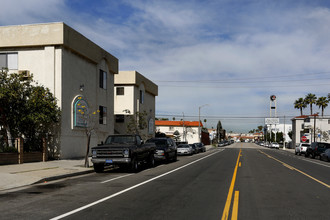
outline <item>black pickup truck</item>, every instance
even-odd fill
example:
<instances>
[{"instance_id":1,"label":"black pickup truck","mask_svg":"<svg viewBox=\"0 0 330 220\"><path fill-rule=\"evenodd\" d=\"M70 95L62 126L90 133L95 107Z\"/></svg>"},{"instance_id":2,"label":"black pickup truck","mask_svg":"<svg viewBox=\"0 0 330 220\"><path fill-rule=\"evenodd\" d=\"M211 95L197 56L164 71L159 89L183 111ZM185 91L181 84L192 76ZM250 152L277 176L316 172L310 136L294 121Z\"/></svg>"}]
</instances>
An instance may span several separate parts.
<instances>
[{"instance_id":1,"label":"black pickup truck","mask_svg":"<svg viewBox=\"0 0 330 220\"><path fill-rule=\"evenodd\" d=\"M95 147L91 148L92 154L92 159L93 165L95 172L103 172L105 166L110 165L117 165L120 167L128 168L135 173L138 169L141 163L148 163L149 166L153 167L155 163L154 156L156 149L156 145L153 143L144 143L139 135L109 135L104 143Z\"/></svg>"}]
</instances>

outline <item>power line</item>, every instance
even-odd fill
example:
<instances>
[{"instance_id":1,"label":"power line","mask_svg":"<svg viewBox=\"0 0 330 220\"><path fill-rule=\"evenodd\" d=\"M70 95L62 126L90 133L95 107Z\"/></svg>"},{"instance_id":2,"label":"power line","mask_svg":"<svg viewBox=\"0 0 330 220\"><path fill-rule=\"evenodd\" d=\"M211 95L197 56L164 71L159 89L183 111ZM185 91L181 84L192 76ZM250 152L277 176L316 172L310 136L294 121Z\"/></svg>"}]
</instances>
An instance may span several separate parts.
<instances>
[{"instance_id":1,"label":"power line","mask_svg":"<svg viewBox=\"0 0 330 220\"><path fill-rule=\"evenodd\" d=\"M239 87L240 88L262 88L279 87L283 88L286 87L315 87L324 86L328 86L330 85L330 81L329 83L315 84L302 84L278 85L244 85L240 84ZM219 87L203 85L190 85L192 86L186 85L157 85L160 87L171 87L190 88L218 88L216 89L223 88L237 88L237 84L235 87L234 85L230 86L223 86ZM288 83L290 83L289 81Z\"/></svg>"},{"instance_id":2,"label":"power line","mask_svg":"<svg viewBox=\"0 0 330 220\"><path fill-rule=\"evenodd\" d=\"M231 81L222 81L215 80L211 81L178 81L181 83L213 83L211 84L215 83L219 84L226 83L241 83L243 82ZM246 81L243 83L255 83L270 82L274 83L275 82L289 82L286 80L270 80L272 81L266 80L268 81L262 80L256 80L252 81ZM315 78L313 79L296 79L294 80L295 82L300 81L305 81L303 82L310 81L317 81L322 80L320 81L326 80L330 80L330 78L315 79ZM165 81L167 82L171 82L171 83L175 82L179 82L177 81ZM164 80L163 82L165 82Z\"/></svg>"},{"instance_id":3,"label":"power line","mask_svg":"<svg viewBox=\"0 0 330 220\"><path fill-rule=\"evenodd\" d=\"M225 116L221 115L217 116L212 115L210 116L201 115L200 117L204 118L215 119L262 119L270 117L268 116ZM182 117L182 115L176 114L157 114L156 112L156 118L161 117L178 117L178 118ZM292 118L298 116L296 115L285 115L281 116L276 116L279 118ZM198 118L198 115L185 115L185 118Z\"/></svg>"},{"instance_id":4,"label":"power line","mask_svg":"<svg viewBox=\"0 0 330 220\"><path fill-rule=\"evenodd\" d=\"M330 72L319 72L317 73L311 73L299 74L283 75L265 76L255 76L247 78L241 78L223 79L205 80L153 80L156 82L167 82L171 83L176 82L184 83L189 82L191 83L192 82L200 83L205 82L205 83L210 82L229 82L233 80L237 81L248 80L262 79L283 78L288 78L300 76L312 76L326 74L330 74Z\"/></svg>"}]
</instances>

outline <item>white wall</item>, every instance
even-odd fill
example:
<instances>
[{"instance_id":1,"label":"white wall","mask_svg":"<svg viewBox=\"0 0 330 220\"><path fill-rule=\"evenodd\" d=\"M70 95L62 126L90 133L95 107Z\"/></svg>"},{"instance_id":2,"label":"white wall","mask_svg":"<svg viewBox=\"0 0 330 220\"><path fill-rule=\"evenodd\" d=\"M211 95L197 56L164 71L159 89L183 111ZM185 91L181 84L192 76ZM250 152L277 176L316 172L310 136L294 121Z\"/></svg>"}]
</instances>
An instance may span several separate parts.
<instances>
[{"instance_id":1,"label":"white wall","mask_svg":"<svg viewBox=\"0 0 330 220\"><path fill-rule=\"evenodd\" d=\"M191 144L199 142L198 131L198 127L185 127L183 128L182 126L178 127L172 126L156 126L156 131L158 131L162 133L164 133L169 136L173 136L173 134L176 130L179 131L180 135L180 141L187 141L189 145L190 144ZM183 129L185 132L185 137L183 137Z\"/></svg>"},{"instance_id":2,"label":"white wall","mask_svg":"<svg viewBox=\"0 0 330 220\"><path fill-rule=\"evenodd\" d=\"M114 89L114 114L124 114L126 113L122 111L126 109L128 110L133 114L135 109L134 108L134 102L135 104L134 97L134 85L129 85L131 86L115 86ZM124 95L116 95L116 88L119 87L124 87Z\"/></svg>"}]
</instances>

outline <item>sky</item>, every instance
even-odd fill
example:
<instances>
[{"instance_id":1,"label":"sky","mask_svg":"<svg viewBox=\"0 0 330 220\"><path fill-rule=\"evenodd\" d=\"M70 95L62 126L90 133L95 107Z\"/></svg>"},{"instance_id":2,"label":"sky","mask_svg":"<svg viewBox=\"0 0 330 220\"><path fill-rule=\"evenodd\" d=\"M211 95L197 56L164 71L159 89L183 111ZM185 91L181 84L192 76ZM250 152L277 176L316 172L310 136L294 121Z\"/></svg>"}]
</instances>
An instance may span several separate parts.
<instances>
[{"instance_id":1,"label":"sky","mask_svg":"<svg viewBox=\"0 0 330 220\"><path fill-rule=\"evenodd\" d=\"M1 0L0 26L55 22L63 22L79 32L119 59L119 71L136 70L158 85L159 94L156 98L156 117L180 120L198 120L198 116L208 128L216 127L219 120L226 131L246 132L264 124L264 117L270 117L270 95L276 95L276 112L281 122L291 123L290 119L300 114L299 110L294 108L294 101L311 93L319 97L328 95L330 84L330 1L319 0L165 0L48 0ZM322 111L315 105L312 113ZM325 115L330 115L330 107L325 109ZM310 114L310 110L306 107L303 114ZM272 116L276 115L273 109Z\"/></svg>"}]
</instances>

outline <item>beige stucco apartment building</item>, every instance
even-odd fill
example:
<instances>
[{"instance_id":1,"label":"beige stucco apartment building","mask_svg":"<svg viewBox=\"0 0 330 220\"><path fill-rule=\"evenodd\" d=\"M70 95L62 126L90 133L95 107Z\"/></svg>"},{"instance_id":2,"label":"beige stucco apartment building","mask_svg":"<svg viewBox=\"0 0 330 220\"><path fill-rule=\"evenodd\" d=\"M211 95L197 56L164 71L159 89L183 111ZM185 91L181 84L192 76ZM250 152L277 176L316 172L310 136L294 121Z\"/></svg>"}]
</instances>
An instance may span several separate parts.
<instances>
[{"instance_id":1,"label":"beige stucco apartment building","mask_svg":"<svg viewBox=\"0 0 330 220\"><path fill-rule=\"evenodd\" d=\"M136 71L120 71L118 75L117 73L114 78L115 82L114 95L114 103L115 125L115 133L126 134L127 132L128 126L132 126L132 116L136 122L138 122L137 113L141 113L145 124L144 128L140 132L141 137L145 140L155 136L155 97L158 96L158 86L150 80L145 77Z\"/></svg>"},{"instance_id":2,"label":"beige stucco apartment building","mask_svg":"<svg viewBox=\"0 0 330 220\"><path fill-rule=\"evenodd\" d=\"M50 23L45 24L10 26L0 27L0 66L8 68L10 72L18 72L22 74L33 74L34 80L40 84L48 87L58 100L58 105L62 111L61 124L58 130L59 136L57 145L60 158L71 158L84 156L86 149L86 139L85 128L87 123L85 118L78 114L82 107L90 113L100 110L96 115L91 115L91 119L87 119L89 124L96 128L92 134L91 147L105 139L109 133L114 133L114 75L118 74L118 59L70 27L63 23Z\"/></svg>"}]
</instances>

